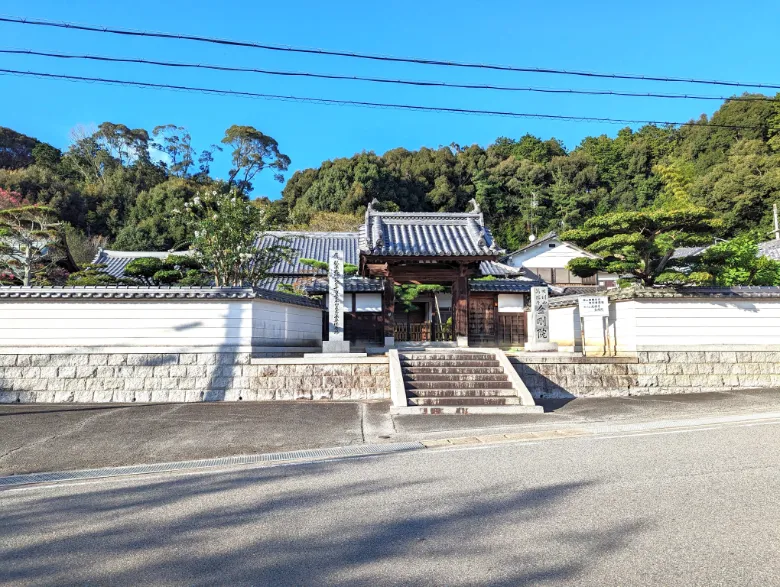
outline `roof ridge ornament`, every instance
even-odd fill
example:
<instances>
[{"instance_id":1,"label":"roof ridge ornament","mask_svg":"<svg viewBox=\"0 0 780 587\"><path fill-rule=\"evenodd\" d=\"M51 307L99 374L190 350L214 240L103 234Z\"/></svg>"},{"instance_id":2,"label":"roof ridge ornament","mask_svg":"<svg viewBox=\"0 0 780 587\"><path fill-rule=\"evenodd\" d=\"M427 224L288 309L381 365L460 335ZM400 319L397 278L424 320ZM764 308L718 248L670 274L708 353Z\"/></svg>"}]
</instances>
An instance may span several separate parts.
<instances>
[{"instance_id":1,"label":"roof ridge ornament","mask_svg":"<svg viewBox=\"0 0 780 587\"><path fill-rule=\"evenodd\" d=\"M381 224L381 220L378 216L373 218L372 222L371 231L372 236L376 235L373 244L373 248L375 252L381 250L384 246L383 232Z\"/></svg>"},{"instance_id":2,"label":"roof ridge ornament","mask_svg":"<svg viewBox=\"0 0 780 587\"><path fill-rule=\"evenodd\" d=\"M469 199L469 203L472 207L471 213L477 214L482 213L481 208L475 198Z\"/></svg>"}]
</instances>

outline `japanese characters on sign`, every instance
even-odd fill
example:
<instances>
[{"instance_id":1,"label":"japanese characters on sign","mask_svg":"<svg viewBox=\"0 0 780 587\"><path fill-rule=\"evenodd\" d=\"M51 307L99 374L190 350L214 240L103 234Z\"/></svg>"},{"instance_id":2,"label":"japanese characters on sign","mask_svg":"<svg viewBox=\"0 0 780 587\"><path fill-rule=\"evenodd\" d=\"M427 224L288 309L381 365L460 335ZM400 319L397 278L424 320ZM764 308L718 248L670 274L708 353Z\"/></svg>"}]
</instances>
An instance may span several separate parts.
<instances>
[{"instance_id":1,"label":"japanese characters on sign","mask_svg":"<svg viewBox=\"0 0 780 587\"><path fill-rule=\"evenodd\" d=\"M341 250L331 250L329 253L328 289L329 295L328 305L329 313L329 341L343 341L344 337L344 252Z\"/></svg>"},{"instance_id":2,"label":"japanese characters on sign","mask_svg":"<svg viewBox=\"0 0 780 587\"><path fill-rule=\"evenodd\" d=\"M578 298L579 309L580 317L597 316L606 317L604 316L609 316L609 311L608 298L605 296L583 296Z\"/></svg>"},{"instance_id":3,"label":"japanese characters on sign","mask_svg":"<svg viewBox=\"0 0 780 587\"><path fill-rule=\"evenodd\" d=\"M547 287L531 287L531 294L532 324L530 335L532 342L541 343L545 343L549 342L549 295Z\"/></svg>"}]
</instances>

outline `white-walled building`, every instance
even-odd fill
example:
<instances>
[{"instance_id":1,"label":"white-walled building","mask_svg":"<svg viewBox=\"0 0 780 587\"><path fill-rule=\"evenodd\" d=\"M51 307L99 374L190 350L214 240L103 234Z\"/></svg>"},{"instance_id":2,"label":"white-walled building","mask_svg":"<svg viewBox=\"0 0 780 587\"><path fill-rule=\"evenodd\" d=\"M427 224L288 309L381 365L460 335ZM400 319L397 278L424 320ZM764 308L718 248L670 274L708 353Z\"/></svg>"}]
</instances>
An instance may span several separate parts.
<instances>
[{"instance_id":1,"label":"white-walled building","mask_svg":"<svg viewBox=\"0 0 780 587\"><path fill-rule=\"evenodd\" d=\"M564 287L577 286L594 286L611 287L616 285L617 276L613 274L601 273L591 277L583 278L576 276L565 267L570 260L583 257L598 258L595 254L589 252L571 243L561 240L555 232L550 232L527 245L511 253L505 258L504 263L516 268L523 268L531 272L552 286Z\"/></svg>"}]
</instances>

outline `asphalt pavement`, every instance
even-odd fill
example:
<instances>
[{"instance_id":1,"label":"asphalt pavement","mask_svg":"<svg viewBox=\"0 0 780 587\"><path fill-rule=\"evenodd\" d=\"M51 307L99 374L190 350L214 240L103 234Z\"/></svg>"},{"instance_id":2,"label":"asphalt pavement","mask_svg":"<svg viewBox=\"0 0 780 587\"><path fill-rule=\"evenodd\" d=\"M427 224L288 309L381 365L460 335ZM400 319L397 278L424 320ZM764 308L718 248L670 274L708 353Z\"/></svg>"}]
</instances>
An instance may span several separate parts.
<instances>
[{"instance_id":1,"label":"asphalt pavement","mask_svg":"<svg viewBox=\"0 0 780 587\"><path fill-rule=\"evenodd\" d=\"M615 434L611 433L519 443L452 447L373 457L271 467L243 467L185 474L163 474L19 488L0 492L0 584L73 585L451 585L708 586L777 585L780 574L780 501L775 494L780 482L780 419L771 420Z\"/></svg>"},{"instance_id":2,"label":"asphalt pavement","mask_svg":"<svg viewBox=\"0 0 780 587\"><path fill-rule=\"evenodd\" d=\"M0 405L0 475L106 467L257 454L327 447L446 438L457 436L566 428L594 422L628 422L722 414L761 413L780 409L780 390L746 390L733 392L584 399L544 402L547 413L504 416L390 416L388 402L282 402L98 405L58 404Z\"/></svg>"}]
</instances>

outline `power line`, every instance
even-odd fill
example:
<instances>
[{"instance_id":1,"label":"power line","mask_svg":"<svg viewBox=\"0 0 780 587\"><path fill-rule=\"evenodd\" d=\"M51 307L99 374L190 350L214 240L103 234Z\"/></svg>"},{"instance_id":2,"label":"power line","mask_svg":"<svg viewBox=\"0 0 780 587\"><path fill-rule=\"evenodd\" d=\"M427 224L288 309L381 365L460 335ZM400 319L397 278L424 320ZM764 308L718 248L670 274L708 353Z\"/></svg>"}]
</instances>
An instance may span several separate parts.
<instances>
[{"instance_id":1,"label":"power line","mask_svg":"<svg viewBox=\"0 0 780 587\"><path fill-rule=\"evenodd\" d=\"M354 81L427 87L437 87L457 89L468 89L555 94L630 97L673 99L686 99L724 101L762 101L775 102L780 100L765 96L740 96L734 97L687 94L651 93L604 90L590 90L502 86L487 84L453 83L448 82L381 78L376 77L273 70L209 64L164 61L151 59L114 57L88 54L70 54L55 52L15 49L0 49L0 54L26 55L69 60L84 60L113 63L128 63L158 66L169 68L200 69L229 72L254 73L275 76Z\"/></svg>"},{"instance_id":2,"label":"power line","mask_svg":"<svg viewBox=\"0 0 780 587\"><path fill-rule=\"evenodd\" d=\"M598 117L531 113L446 107L388 103L293 96L199 87L102 78L5 69L0 69L0 74L5 74L81 82L99 83L151 89L163 89L231 96L332 105L354 106L376 108L398 109L412 111L486 115L516 118L525 118L567 121L594 122L616 124L645 124L663 126L679 126L693 123L651 120L621 119ZM748 129L756 130L765 128L761 126L728 125L708 122L708 127L742 130Z\"/></svg>"},{"instance_id":3,"label":"power line","mask_svg":"<svg viewBox=\"0 0 780 587\"><path fill-rule=\"evenodd\" d=\"M189 34L146 31L54 21L6 16L0 16L0 22L86 31L128 36L183 40L229 46L260 49L273 51L354 58L368 60L463 68L482 69L501 71L576 76L594 78L617 79L712 85L735 87L747 87L771 89L780 89L780 84L744 82L630 74L595 72L532 67L526 67L454 61L423 58L402 57L333 50L278 45L256 42L235 40Z\"/></svg>"}]
</instances>

